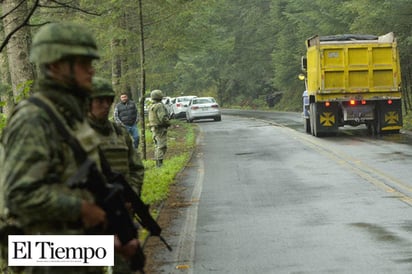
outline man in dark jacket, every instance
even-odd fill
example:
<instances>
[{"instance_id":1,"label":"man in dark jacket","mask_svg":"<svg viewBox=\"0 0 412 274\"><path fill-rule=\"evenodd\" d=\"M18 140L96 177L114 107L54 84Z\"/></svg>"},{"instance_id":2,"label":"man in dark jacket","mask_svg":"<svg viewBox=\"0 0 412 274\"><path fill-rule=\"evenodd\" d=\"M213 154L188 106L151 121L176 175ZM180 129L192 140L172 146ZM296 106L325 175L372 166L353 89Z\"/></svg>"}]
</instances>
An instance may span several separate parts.
<instances>
[{"instance_id":1,"label":"man in dark jacket","mask_svg":"<svg viewBox=\"0 0 412 274\"><path fill-rule=\"evenodd\" d=\"M127 131L129 132L133 139L134 148L138 148L139 142L139 136L137 124L138 120L138 113L137 108L135 102L129 99L127 93L121 93L120 98L121 102L116 105L114 111L114 116L115 122L120 124L126 127Z\"/></svg>"}]
</instances>

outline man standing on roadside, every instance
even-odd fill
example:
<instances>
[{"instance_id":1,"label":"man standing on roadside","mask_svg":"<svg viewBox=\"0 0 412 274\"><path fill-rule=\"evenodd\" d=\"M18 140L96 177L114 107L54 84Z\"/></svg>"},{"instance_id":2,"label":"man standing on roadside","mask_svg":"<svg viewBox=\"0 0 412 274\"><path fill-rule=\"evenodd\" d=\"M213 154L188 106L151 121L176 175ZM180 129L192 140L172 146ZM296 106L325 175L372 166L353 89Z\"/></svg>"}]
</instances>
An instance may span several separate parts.
<instances>
[{"instance_id":1,"label":"man standing on roadside","mask_svg":"<svg viewBox=\"0 0 412 274\"><path fill-rule=\"evenodd\" d=\"M127 94L123 92L120 96L120 102L115 106L114 113L114 118L115 122L120 124L126 127L127 131L129 132L133 139L134 148L138 149L139 143L139 134L137 124L139 119L136 105L134 101L130 100Z\"/></svg>"},{"instance_id":2,"label":"man standing on roadside","mask_svg":"<svg viewBox=\"0 0 412 274\"><path fill-rule=\"evenodd\" d=\"M164 156L167 150L167 130L170 125L169 117L168 112L166 108L162 102L163 94L161 90L153 90L151 93L151 98L154 102L149 108L148 114L149 122L149 126L151 130L153 139L155 146L155 158L157 167L161 167L163 163Z\"/></svg>"}]
</instances>

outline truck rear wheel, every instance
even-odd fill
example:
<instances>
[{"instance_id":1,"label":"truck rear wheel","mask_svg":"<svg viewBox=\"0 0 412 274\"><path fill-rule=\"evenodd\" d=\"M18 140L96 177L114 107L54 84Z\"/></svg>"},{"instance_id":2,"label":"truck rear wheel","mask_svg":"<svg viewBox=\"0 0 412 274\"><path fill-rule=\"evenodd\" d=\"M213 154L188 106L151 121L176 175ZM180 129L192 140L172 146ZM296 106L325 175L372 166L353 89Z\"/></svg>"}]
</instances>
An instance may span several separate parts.
<instances>
[{"instance_id":1,"label":"truck rear wheel","mask_svg":"<svg viewBox=\"0 0 412 274\"><path fill-rule=\"evenodd\" d=\"M316 103L311 103L310 106L310 129L311 133L313 136L318 137L319 135L317 128L317 120L316 122L317 116L317 112Z\"/></svg>"},{"instance_id":2,"label":"truck rear wheel","mask_svg":"<svg viewBox=\"0 0 412 274\"><path fill-rule=\"evenodd\" d=\"M366 123L368 135L374 136L375 134L376 136L376 126L374 125L375 123L375 121L371 121Z\"/></svg>"},{"instance_id":3,"label":"truck rear wheel","mask_svg":"<svg viewBox=\"0 0 412 274\"><path fill-rule=\"evenodd\" d=\"M304 128L306 133L311 133L311 125L310 118L304 118Z\"/></svg>"},{"instance_id":4,"label":"truck rear wheel","mask_svg":"<svg viewBox=\"0 0 412 274\"><path fill-rule=\"evenodd\" d=\"M378 119L374 119L376 120L371 121L366 124L367 126L368 134L372 136L376 136L380 134L381 133L380 124Z\"/></svg>"}]
</instances>

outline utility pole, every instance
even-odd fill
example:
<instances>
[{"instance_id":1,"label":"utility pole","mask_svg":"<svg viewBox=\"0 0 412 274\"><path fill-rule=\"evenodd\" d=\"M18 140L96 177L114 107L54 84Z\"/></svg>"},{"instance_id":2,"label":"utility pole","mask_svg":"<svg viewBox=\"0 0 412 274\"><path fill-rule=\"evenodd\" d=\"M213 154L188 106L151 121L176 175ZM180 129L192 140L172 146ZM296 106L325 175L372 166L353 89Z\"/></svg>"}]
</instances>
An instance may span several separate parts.
<instances>
[{"instance_id":1,"label":"utility pole","mask_svg":"<svg viewBox=\"0 0 412 274\"><path fill-rule=\"evenodd\" d=\"M142 8L142 0L138 0L139 6L139 11L140 33L140 53L141 75L141 83L140 88L141 86L140 107L140 112L142 124L141 127L142 128L141 133L143 142L142 143L142 149L143 159L145 160L147 159L146 140L146 136L145 131L146 133L145 120L144 110L146 82L145 69L145 58L144 35L143 15Z\"/></svg>"}]
</instances>

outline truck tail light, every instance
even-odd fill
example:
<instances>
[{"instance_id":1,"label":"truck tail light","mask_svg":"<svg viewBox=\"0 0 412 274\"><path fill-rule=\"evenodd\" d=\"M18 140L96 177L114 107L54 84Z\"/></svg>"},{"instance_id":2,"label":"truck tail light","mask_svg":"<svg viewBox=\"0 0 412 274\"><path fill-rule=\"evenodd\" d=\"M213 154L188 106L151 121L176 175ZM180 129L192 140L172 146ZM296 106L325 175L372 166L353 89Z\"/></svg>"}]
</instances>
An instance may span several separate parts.
<instances>
[{"instance_id":1,"label":"truck tail light","mask_svg":"<svg viewBox=\"0 0 412 274\"><path fill-rule=\"evenodd\" d=\"M362 100L361 103L362 105L366 105L366 100Z\"/></svg>"},{"instance_id":2,"label":"truck tail light","mask_svg":"<svg viewBox=\"0 0 412 274\"><path fill-rule=\"evenodd\" d=\"M349 104L352 106L356 105L356 101L355 100L351 100L350 99Z\"/></svg>"},{"instance_id":3,"label":"truck tail light","mask_svg":"<svg viewBox=\"0 0 412 274\"><path fill-rule=\"evenodd\" d=\"M390 106L393 102L390 98L387 102Z\"/></svg>"},{"instance_id":4,"label":"truck tail light","mask_svg":"<svg viewBox=\"0 0 412 274\"><path fill-rule=\"evenodd\" d=\"M325 102L325 107L329 107L330 106L330 102L328 101Z\"/></svg>"}]
</instances>

